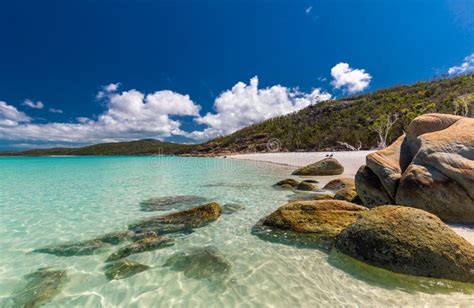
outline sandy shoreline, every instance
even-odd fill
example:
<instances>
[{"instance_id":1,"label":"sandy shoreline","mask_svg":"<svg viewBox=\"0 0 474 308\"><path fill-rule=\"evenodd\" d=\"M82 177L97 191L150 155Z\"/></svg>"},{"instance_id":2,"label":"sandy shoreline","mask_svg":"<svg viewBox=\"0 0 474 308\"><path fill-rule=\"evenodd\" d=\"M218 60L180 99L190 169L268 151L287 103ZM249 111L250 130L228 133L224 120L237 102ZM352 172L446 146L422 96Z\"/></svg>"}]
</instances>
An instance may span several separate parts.
<instances>
[{"instance_id":1,"label":"sandy shoreline","mask_svg":"<svg viewBox=\"0 0 474 308\"><path fill-rule=\"evenodd\" d=\"M266 162L297 167L304 166L318 161L325 158L326 155L333 154L333 157L337 159L344 167L344 173L338 177L346 176L350 177L354 177L358 169L365 164L365 157L374 151L341 151L339 152L293 152L271 153L240 154L227 156L228 158Z\"/></svg>"},{"instance_id":2,"label":"sandy shoreline","mask_svg":"<svg viewBox=\"0 0 474 308\"><path fill-rule=\"evenodd\" d=\"M345 169L342 175L335 176L315 177L323 185L333 179L343 177L354 177L360 167L365 164L365 159L366 155L374 151L342 151L340 152L293 152L271 153L240 154L227 156L227 158L236 159L247 160L285 165L297 167L304 166L318 161L322 159L327 155L332 153L337 160L343 165ZM449 225L453 230L474 245L474 228L469 226Z\"/></svg>"}]
</instances>

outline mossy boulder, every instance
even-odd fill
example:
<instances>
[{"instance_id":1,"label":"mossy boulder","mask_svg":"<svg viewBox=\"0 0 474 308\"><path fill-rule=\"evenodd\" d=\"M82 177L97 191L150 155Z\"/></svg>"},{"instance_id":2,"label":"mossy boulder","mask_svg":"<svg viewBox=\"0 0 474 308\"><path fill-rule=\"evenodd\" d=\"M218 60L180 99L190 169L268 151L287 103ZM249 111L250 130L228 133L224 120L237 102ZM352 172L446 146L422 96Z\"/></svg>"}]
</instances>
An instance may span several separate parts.
<instances>
[{"instance_id":1,"label":"mossy boulder","mask_svg":"<svg viewBox=\"0 0 474 308\"><path fill-rule=\"evenodd\" d=\"M281 181L280 181L273 185L273 187L283 189L292 189L296 188L297 185L298 187L299 181L291 178L289 178Z\"/></svg>"},{"instance_id":2,"label":"mossy boulder","mask_svg":"<svg viewBox=\"0 0 474 308\"><path fill-rule=\"evenodd\" d=\"M346 227L355 221L361 214L368 209L345 201L335 200L320 200L318 201L297 201L289 203L281 207L258 223L256 227L269 227L270 231L263 228L260 233L256 228L253 233L257 235L268 235L273 236L271 230L287 230L302 235L311 235L302 239L302 241L313 242L318 245L329 247L332 243L335 237ZM286 241L288 233L278 232L274 235L283 237ZM294 234L290 236L299 241ZM264 234L266 232L271 234Z\"/></svg>"},{"instance_id":3,"label":"mossy boulder","mask_svg":"<svg viewBox=\"0 0 474 308\"><path fill-rule=\"evenodd\" d=\"M174 240L166 237L159 236L153 235L148 236L137 241L127 245L121 248L116 252L112 254L107 258L106 262L116 261L129 256L130 255L143 252L155 250L168 247L174 245Z\"/></svg>"},{"instance_id":4,"label":"mossy boulder","mask_svg":"<svg viewBox=\"0 0 474 308\"><path fill-rule=\"evenodd\" d=\"M47 303L62 291L62 289L68 280L66 271L52 268L41 268L36 271L23 277L27 280L26 285L15 292L7 299L7 303L5 307L29 307L27 308L39 307Z\"/></svg>"},{"instance_id":5,"label":"mossy boulder","mask_svg":"<svg viewBox=\"0 0 474 308\"><path fill-rule=\"evenodd\" d=\"M325 159L298 169L292 173L293 175L310 176L341 175L344 171L344 167L334 158L325 158Z\"/></svg>"},{"instance_id":6,"label":"mossy boulder","mask_svg":"<svg viewBox=\"0 0 474 308\"><path fill-rule=\"evenodd\" d=\"M219 204L215 202L211 202L188 210L177 212L162 216L150 217L136 223L129 225L129 230L140 232L144 230L154 231L157 234L165 234L185 231L186 230L202 227L218 219L221 214L221 208Z\"/></svg>"},{"instance_id":7,"label":"mossy boulder","mask_svg":"<svg viewBox=\"0 0 474 308\"><path fill-rule=\"evenodd\" d=\"M348 201L348 202L360 204L361 202L355 189L341 189L336 192L334 198L336 200L341 200Z\"/></svg>"},{"instance_id":8,"label":"mossy boulder","mask_svg":"<svg viewBox=\"0 0 474 308\"><path fill-rule=\"evenodd\" d=\"M360 261L395 272L404 274L454 280L464 282L474 283L474 246L458 235L437 217L423 210L401 206L381 206L364 213L361 217L342 231L337 237L335 243L337 250Z\"/></svg>"},{"instance_id":9,"label":"mossy boulder","mask_svg":"<svg viewBox=\"0 0 474 308\"><path fill-rule=\"evenodd\" d=\"M105 275L108 280L115 280L124 279L130 277L146 270L150 268L149 266L133 261L127 259L123 259L115 262L109 263L104 266Z\"/></svg>"},{"instance_id":10,"label":"mossy boulder","mask_svg":"<svg viewBox=\"0 0 474 308\"><path fill-rule=\"evenodd\" d=\"M326 184L323 188L323 189L337 191L343 189L355 189L355 182L354 178L338 178L340 179L336 179L332 180Z\"/></svg>"},{"instance_id":11,"label":"mossy boulder","mask_svg":"<svg viewBox=\"0 0 474 308\"><path fill-rule=\"evenodd\" d=\"M318 190L319 188L317 185L312 182L308 181L302 181L296 186L296 190L307 191L311 191Z\"/></svg>"},{"instance_id":12,"label":"mossy boulder","mask_svg":"<svg viewBox=\"0 0 474 308\"><path fill-rule=\"evenodd\" d=\"M171 196L151 198L140 203L141 210L149 212L152 211L167 211L173 209L177 209L179 210L184 209L204 203L209 200L205 197L190 195L179 195L175 196Z\"/></svg>"}]
</instances>

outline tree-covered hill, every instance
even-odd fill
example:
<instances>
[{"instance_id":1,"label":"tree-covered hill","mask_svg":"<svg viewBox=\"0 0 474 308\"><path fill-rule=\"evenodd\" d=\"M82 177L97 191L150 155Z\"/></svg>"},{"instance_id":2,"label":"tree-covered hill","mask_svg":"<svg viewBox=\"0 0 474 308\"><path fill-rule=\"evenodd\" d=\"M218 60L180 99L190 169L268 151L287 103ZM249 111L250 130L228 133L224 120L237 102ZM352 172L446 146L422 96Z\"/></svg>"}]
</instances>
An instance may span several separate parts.
<instances>
[{"instance_id":1,"label":"tree-covered hill","mask_svg":"<svg viewBox=\"0 0 474 308\"><path fill-rule=\"evenodd\" d=\"M348 150L348 145L362 149L370 149L378 146L380 142L379 132L384 135L389 122L394 122L385 141L389 143L399 136L411 121L418 115L434 112L474 116L474 74L423 82L407 86L399 86L381 90L358 96L323 102L306 108L295 113L271 119L258 124L247 127L227 136L217 138L197 147L196 151L201 153L234 152L254 152L274 150L291 151Z\"/></svg>"},{"instance_id":2,"label":"tree-covered hill","mask_svg":"<svg viewBox=\"0 0 474 308\"><path fill-rule=\"evenodd\" d=\"M61 148L41 149L37 149L20 152L6 152L0 153L0 155L5 155L40 156L63 155L93 155L102 156L125 155L172 155L188 153L191 151L192 145L188 145L165 142L152 139L144 139L140 140L127 142L107 143L98 144L77 148Z\"/></svg>"}]
</instances>

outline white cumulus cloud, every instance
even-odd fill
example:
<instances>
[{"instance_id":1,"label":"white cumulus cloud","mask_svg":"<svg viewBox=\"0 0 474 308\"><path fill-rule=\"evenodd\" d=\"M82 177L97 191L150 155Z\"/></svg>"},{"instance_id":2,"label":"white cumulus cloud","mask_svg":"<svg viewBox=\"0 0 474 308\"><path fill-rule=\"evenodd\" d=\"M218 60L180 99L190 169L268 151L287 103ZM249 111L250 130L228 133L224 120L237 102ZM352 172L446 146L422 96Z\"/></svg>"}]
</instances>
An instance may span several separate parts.
<instances>
[{"instance_id":1,"label":"white cumulus cloud","mask_svg":"<svg viewBox=\"0 0 474 308\"><path fill-rule=\"evenodd\" d=\"M79 117L75 123L55 123L39 124L31 123L31 118L4 102L0 102L0 140L11 140L72 143L79 144L128 140L146 138L160 138L175 135L181 135L185 134L180 128L181 122L173 119L169 116L195 116L199 114L200 107L192 102L188 95L183 95L170 91L160 91L146 95L134 89L120 93L108 92L104 98L106 102L106 110L95 119Z\"/></svg>"},{"instance_id":2,"label":"white cumulus cloud","mask_svg":"<svg viewBox=\"0 0 474 308\"><path fill-rule=\"evenodd\" d=\"M11 127L19 125L20 123L29 122L31 121L31 118L24 113L20 111L18 111L16 107L9 105L5 102L4 101L0 101L0 128L3 127Z\"/></svg>"},{"instance_id":3,"label":"white cumulus cloud","mask_svg":"<svg viewBox=\"0 0 474 308\"><path fill-rule=\"evenodd\" d=\"M460 65L458 66L454 66L450 68L449 67L448 74L451 75L457 75L474 71L474 53L464 58L464 62Z\"/></svg>"},{"instance_id":4,"label":"white cumulus cloud","mask_svg":"<svg viewBox=\"0 0 474 308\"><path fill-rule=\"evenodd\" d=\"M353 69L346 63L341 62L335 65L331 70L331 76L333 77L333 81L331 83L335 89L341 89L347 93L352 94L360 92L364 90L369 86L372 76L363 69Z\"/></svg>"},{"instance_id":5,"label":"white cumulus cloud","mask_svg":"<svg viewBox=\"0 0 474 308\"><path fill-rule=\"evenodd\" d=\"M107 85L100 87L103 89L97 93L96 98L98 99L102 99L106 97L110 94L116 92L120 86L120 83L111 83Z\"/></svg>"},{"instance_id":6,"label":"white cumulus cloud","mask_svg":"<svg viewBox=\"0 0 474 308\"><path fill-rule=\"evenodd\" d=\"M321 101L327 100L331 98L330 94L319 89L315 89L310 93L304 93L298 90L285 87L280 85L259 89L258 86L259 82L258 77L253 77L248 85L240 81L230 89L224 92L217 97L214 103L214 107L215 113L208 113L204 116L196 119L196 122L207 126L204 130L191 132L190 136L196 139L206 139L221 135L226 135L246 126L260 122L276 116L284 115L298 110Z\"/></svg>"},{"instance_id":7,"label":"white cumulus cloud","mask_svg":"<svg viewBox=\"0 0 474 308\"><path fill-rule=\"evenodd\" d=\"M33 101L29 99L25 99L23 103L23 105L24 105L31 108L36 109L42 109L44 108L44 104L40 101L34 102Z\"/></svg>"}]
</instances>

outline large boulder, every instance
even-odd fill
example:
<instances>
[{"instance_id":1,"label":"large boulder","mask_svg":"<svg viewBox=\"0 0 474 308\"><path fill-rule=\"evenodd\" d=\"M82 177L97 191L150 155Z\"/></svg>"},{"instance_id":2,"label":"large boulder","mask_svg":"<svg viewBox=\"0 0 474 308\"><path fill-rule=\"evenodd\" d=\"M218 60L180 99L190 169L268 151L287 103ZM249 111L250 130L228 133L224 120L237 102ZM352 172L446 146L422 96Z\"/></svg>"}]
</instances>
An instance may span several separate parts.
<instances>
[{"instance_id":1,"label":"large boulder","mask_svg":"<svg viewBox=\"0 0 474 308\"><path fill-rule=\"evenodd\" d=\"M455 280L465 282L474 282L474 246L458 235L437 217L425 211L413 208L400 206L381 206L364 213L360 218L345 229L337 237L335 243L337 250L363 262L395 272L405 274Z\"/></svg>"},{"instance_id":2,"label":"large boulder","mask_svg":"<svg viewBox=\"0 0 474 308\"><path fill-rule=\"evenodd\" d=\"M291 202L281 207L261 221L257 226L263 230L261 233L254 229L254 234L261 235L266 235L273 230L288 230L299 234L310 235L306 240L314 242L323 246L330 246L336 235L338 235L342 230L355 221L366 208L345 201L337 200L320 200L316 201L299 201ZM269 235L281 236L285 239L289 237L284 233L277 232ZM271 228L267 230L265 227Z\"/></svg>"},{"instance_id":3,"label":"large boulder","mask_svg":"<svg viewBox=\"0 0 474 308\"><path fill-rule=\"evenodd\" d=\"M467 223L474 223L474 119L457 116L440 114L428 114L415 118L407 129L406 135L402 136L390 146L367 156L367 167L359 170L356 176L356 188L359 195L365 205L370 207L387 204L397 204L410 206L426 210L438 216L446 222Z\"/></svg>"},{"instance_id":4,"label":"large boulder","mask_svg":"<svg viewBox=\"0 0 474 308\"><path fill-rule=\"evenodd\" d=\"M303 181L299 183L296 187L296 190L307 191L312 191L317 190L320 188L313 182L309 180L310 181Z\"/></svg>"},{"instance_id":5,"label":"large boulder","mask_svg":"<svg viewBox=\"0 0 474 308\"><path fill-rule=\"evenodd\" d=\"M273 185L273 187L283 189L294 189L299 183L299 181L291 178L287 178L289 179L282 180Z\"/></svg>"},{"instance_id":6,"label":"large boulder","mask_svg":"<svg viewBox=\"0 0 474 308\"><path fill-rule=\"evenodd\" d=\"M337 191L343 189L355 189L355 180L352 178L338 178L340 179L336 179L332 180L326 184L323 188L323 189Z\"/></svg>"},{"instance_id":7,"label":"large boulder","mask_svg":"<svg viewBox=\"0 0 474 308\"><path fill-rule=\"evenodd\" d=\"M344 171L344 167L334 158L326 158L317 162L298 169L292 173L293 175L310 176L341 175Z\"/></svg>"},{"instance_id":8,"label":"large boulder","mask_svg":"<svg viewBox=\"0 0 474 308\"><path fill-rule=\"evenodd\" d=\"M186 230L202 227L218 219L221 214L221 208L219 204L215 202L211 202L188 210L177 212L162 216L157 216L148 218L128 226L129 230L136 232L143 231L143 230L155 232L157 234L165 234L179 232Z\"/></svg>"}]
</instances>

